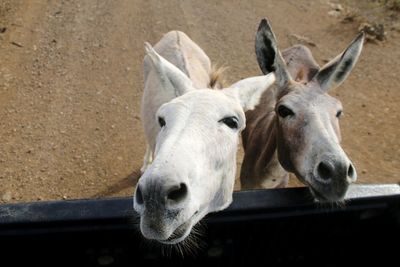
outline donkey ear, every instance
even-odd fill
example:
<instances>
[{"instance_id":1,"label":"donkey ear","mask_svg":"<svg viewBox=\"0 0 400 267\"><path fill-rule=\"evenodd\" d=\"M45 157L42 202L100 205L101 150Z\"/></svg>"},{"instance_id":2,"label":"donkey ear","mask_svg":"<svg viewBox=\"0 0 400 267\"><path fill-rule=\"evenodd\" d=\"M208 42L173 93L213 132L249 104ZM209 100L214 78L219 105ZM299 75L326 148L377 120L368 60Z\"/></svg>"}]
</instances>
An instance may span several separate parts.
<instances>
[{"instance_id":1,"label":"donkey ear","mask_svg":"<svg viewBox=\"0 0 400 267\"><path fill-rule=\"evenodd\" d=\"M267 19L262 19L260 23L256 34L255 45L255 49L258 62L261 69L264 74L275 72L276 77L276 81L280 87L281 87L288 83L291 79L290 75L287 69L286 65L278 48L277 43L275 36Z\"/></svg>"},{"instance_id":2,"label":"donkey ear","mask_svg":"<svg viewBox=\"0 0 400 267\"><path fill-rule=\"evenodd\" d=\"M352 42L346 49L345 51L329 62L319 70L319 72L314 76L313 80L319 84L321 88L325 92L338 86L346 79L352 70L356 63L358 59L361 52L364 41L364 34L362 31Z\"/></svg>"},{"instance_id":3,"label":"donkey ear","mask_svg":"<svg viewBox=\"0 0 400 267\"><path fill-rule=\"evenodd\" d=\"M275 76L273 72L269 74L264 76L259 76L247 78L239 81L230 86L230 87L223 90L224 93L234 95L235 98L237 98L244 111L251 110L255 108L255 107L260 101L262 95L275 81Z\"/></svg>"},{"instance_id":4,"label":"donkey ear","mask_svg":"<svg viewBox=\"0 0 400 267\"><path fill-rule=\"evenodd\" d=\"M165 59L160 55L156 52L150 44L146 42L145 47L147 54L145 60L148 58L155 70L161 83L165 90L171 91L177 96L183 95L185 93L194 89L192 83L192 81L188 78L186 74L184 73L174 65Z\"/></svg>"}]
</instances>

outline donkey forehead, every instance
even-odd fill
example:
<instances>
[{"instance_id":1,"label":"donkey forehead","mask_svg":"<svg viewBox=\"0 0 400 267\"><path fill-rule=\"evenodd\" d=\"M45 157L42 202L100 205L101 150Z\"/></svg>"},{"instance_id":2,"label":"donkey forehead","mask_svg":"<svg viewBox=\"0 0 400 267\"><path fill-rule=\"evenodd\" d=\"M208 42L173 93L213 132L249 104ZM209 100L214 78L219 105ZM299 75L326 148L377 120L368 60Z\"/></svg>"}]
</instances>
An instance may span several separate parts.
<instances>
[{"instance_id":1,"label":"donkey forehead","mask_svg":"<svg viewBox=\"0 0 400 267\"><path fill-rule=\"evenodd\" d=\"M280 99L279 103L284 103L300 107L309 108L317 107L322 110L339 109L343 108L341 102L337 99L329 95L325 92L321 90L318 86L312 84L306 85L300 84L296 84L298 85L292 86L289 90L289 92Z\"/></svg>"},{"instance_id":2,"label":"donkey forehead","mask_svg":"<svg viewBox=\"0 0 400 267\"><path fill-rule=\"evenodd\" d=\"M219 90L203 89L199 89L187 93L174 99L160 107L158 114L171 113L177 112L189 114L195 113L206 114L211 114L217 116L229 115L232 116L236 115L240 117L244 117L244 113L239 103L235 98L231 96L226 94Z\"/></svg>"}]
</instances>

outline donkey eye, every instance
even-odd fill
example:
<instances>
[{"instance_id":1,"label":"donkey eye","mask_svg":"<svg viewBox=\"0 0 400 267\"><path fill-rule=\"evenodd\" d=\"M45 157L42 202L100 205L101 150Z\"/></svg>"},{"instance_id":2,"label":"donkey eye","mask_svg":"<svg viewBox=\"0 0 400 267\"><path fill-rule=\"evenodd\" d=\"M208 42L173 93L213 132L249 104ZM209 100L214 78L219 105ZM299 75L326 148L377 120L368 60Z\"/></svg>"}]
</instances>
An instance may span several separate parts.
<instances>
[{"instance_id":1,"label":"donkey eye","mask_svg":"<svg viewBox=\"0 0 400 267\"><path fill-rule=\"evenodd\" d=\"M343 112L342 110L339 110L336 115L337 118L340 118L342 116Z\"/></svg>"},{"instance_id":2,"label":"donkey eye","mask_svg":"<svg viewBox=\"0 0 400 267\"><path fill-rule=\"evenodd\" d=\"M233 129L237 129L238 127L238 119L235 117L227 117L222 119L218 122L221 122L228 126L229 128Z\"/></svg>"},{"instance_id":3,"label":"donkey eye","mask_svg":"<svg viewBox=\"0 0 400 267\"><path fill-rule=\"evenodd\" d=\"M159 117L158 118L158 122L160 126L160 127L164 127L166 124L165 120L163 119L165 118Z\"/></svg>"},{"instance_id":4,"label":"donkey eye","mask_svg":"<svg viewBox=\"0 0 400 267\"><path fill-rule=\"evenodd\" d=\"M280 105L278 108L278 115L283 118L287 117L288 116L293 116L294 114L294 112L290 109L287 107L283 105Z\"/></svg>"}]
</instances>

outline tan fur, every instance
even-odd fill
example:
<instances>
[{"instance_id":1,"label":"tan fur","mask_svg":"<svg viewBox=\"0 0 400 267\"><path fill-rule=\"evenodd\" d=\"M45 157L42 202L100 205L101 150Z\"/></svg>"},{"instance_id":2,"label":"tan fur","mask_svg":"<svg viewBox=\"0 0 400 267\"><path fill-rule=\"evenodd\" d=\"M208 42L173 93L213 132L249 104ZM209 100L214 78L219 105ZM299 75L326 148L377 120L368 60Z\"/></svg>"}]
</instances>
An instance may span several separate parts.
<instances>
[{"instance_id":1,"label":"tan fur","mask_svg":"<svg viewBox=\"0 0 400 267\"><path fill-rule=\"evenodd\" d=\"M227 86L226 83L224 76L224 72L226 71L227 67L218 67L215 65L214 64L211 68L210 77L209 88L214 89L221 89L226 87Z\"/></svg>"}]
</instances>

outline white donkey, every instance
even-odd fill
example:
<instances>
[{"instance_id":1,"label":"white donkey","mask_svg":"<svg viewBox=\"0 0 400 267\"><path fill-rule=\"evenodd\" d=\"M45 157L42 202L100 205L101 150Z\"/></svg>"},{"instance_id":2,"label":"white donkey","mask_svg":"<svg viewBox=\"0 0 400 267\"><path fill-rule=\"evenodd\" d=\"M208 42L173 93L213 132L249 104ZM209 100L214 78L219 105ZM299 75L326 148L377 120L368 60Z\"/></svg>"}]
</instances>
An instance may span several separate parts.
<instances>
[{"instance_id":1,"label":"white donkey","mask_svg":"<svg viewBox=\"0 0 400 267\"><path fill-rule=\"evenodd\" d=\"M176 244L184 240L190 233L193 226L203 218L206 214L224 209L231 204L236 170L236 156L239 134L245 127L245 111L252 109L257 105L262 94L275 80L274 75L260 76L242 80L228 88L217 90L209 88L212 81L211 65L208 56L183 32L173 31L166 34L153 48L146 43L147 54L144 60L144 73L145 83L142 104L142 120L148 145L142 169L144 172L137 185L134 200L134 207L140 216L140 228L144 237L166 244Z\"/></svg>"}]
</instances>

